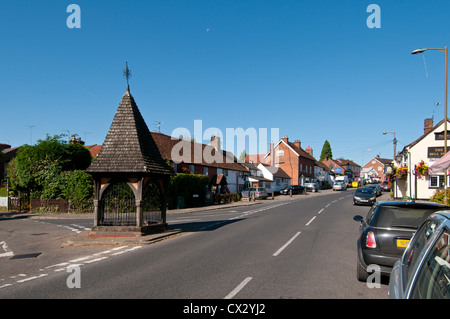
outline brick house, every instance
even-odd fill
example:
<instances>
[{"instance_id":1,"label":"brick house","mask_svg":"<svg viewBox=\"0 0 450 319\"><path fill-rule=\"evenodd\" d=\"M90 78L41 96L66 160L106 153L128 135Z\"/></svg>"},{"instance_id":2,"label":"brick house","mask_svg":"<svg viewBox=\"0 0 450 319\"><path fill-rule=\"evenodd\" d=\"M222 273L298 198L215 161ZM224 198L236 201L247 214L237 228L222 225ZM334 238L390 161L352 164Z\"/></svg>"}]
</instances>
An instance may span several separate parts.
<instances>
[{"instance_id":1,"label":"brick house","mask_svg":"<svg viewBox=\"0 0 450 319\"><path fill-rule=\"evenodd\" d=\"M385 175L385 169L386 165L392 162L392 159L380 158L378 154L377 156L368 161L363 167L362 171L363 177L363 178L368 179L379 181L383 181L388 179Z\"/></svg>"},{"instance_id":2,"label":"brick house","mask_svg":"<svg viewBox=\"0 0 450 319\"><path fill-rule=\"evenodd\" d=\"M325 158L322 162L330 169L331 169L334 174L340 174L348 176L351 180L359 179L361 174L361 166L350 160L344 159L339 158L335 160L330 158Z\"/></svg>"},{"instance_id":3,"label":"brick house","mask_svg":"<svg viewBox=\"0 0 450 319\"><path fill-rule=\"evenodd\" d=\"M274 166L280 168L290 177L292 185L302 185L307 182L314 181L315 173L315 165L316 159L310 154L303 149L302 149L300 140L295 140L294 142L290 142L287 136L283 136L275 145L271 144L269 152L264 155L259 155L257 156L261 161L264 164L272 165L274 162ZM248 158L252 158L256 155L249 155Z\"/></svg>"}]
</instances>

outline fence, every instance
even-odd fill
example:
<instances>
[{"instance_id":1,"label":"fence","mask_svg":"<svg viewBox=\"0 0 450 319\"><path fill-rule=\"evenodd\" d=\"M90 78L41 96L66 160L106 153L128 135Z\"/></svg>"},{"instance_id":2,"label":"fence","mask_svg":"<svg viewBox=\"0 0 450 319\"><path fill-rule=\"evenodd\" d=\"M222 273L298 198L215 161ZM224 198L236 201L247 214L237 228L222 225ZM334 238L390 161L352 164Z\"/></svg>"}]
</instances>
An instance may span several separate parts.
<instances>
[{"instance_id":1,"label":"fence","mask_svg":"<svg viewBox=\"0 0 450 319\"><path fill-rule=\"evenodd\" d=\"M71 201L64 199L30 199L30 211L34 213L93 213L93 200L87 201L77 202Z\"/></svg>"}]
</instances>

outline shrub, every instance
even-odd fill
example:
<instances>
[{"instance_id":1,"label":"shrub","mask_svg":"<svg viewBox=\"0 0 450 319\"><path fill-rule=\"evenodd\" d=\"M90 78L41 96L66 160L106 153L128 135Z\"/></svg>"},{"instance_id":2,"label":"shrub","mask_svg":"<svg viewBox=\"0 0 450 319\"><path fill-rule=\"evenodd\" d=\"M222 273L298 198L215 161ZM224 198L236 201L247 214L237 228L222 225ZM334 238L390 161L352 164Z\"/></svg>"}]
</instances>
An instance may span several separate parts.
<instances>
[{"instance_id":1,"label":"shrub","mask_svg":"<svg viewBox=\"0 0 450 319\"><path fill-rule=\"evenodd\" d=\"M439 203L444 204L444 191L442 190L437 190L433 196L430 199L431 202L435 202ZM450 204L450 190L447 190L447 199Z\"/></svg>"},{"instance_id":2,"label":"shrub","mask_svg":"<svg viewBox=\"0 0 450 319\"><path fill-rule=\"evenodd\" d=\"M204 175L190 174L179 173L172 177L169 186L169 208L175 208L177 204L177 197L180 196L184 197L186 207L193 207L200 206L204 204L205 195L207 186L209 182L208 176ZM198 197L193 197L193 195L198 195Z\"/></svg>"}]
</instances>

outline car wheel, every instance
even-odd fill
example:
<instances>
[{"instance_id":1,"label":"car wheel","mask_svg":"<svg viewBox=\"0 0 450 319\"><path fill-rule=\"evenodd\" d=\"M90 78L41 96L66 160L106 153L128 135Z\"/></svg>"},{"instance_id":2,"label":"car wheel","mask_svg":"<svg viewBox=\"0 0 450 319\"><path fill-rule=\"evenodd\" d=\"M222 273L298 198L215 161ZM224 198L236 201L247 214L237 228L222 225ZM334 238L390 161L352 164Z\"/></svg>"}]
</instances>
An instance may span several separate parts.
<instances>
[{"instance_id":1,"label":"car wheel","mask_svg":"<svg viewBox=\"0 0 450 319\"><path fill-rule=\"evenodd\" d=\"M362 266L358 258L357 259L357 277L358 281L365 282L367 281L368 275L367 271Z\"/></svg>"}]
</instances>

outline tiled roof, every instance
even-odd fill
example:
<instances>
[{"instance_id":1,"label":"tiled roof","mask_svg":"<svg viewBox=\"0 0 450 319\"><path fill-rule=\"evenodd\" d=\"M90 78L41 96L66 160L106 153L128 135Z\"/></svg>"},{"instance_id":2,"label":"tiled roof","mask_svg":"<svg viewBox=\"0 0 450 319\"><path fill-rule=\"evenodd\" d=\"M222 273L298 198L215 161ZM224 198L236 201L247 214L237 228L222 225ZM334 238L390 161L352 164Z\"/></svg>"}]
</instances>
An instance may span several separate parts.
<instances>
[{"instance_id":1,"label":"tiled roof","mask_svg":"<svg viewBox=\"0 0 450 319\"><path fill-rule=\"evenodd\" d=\"M238 163L236 158L232 153L221 150L219 155L213 146L177 138L156 132L150 132L163 158L177 162L181 162L189 164L194 164L211 167L215 167L224 169L247 172L247 169L240 163ZM203 155L211 155L212 159L209 159ZM189 153L184 154L184 151L191 152ZM217 159L217 161L213 161L212 158Z\"/></svg>"},{"instance_id":2,"label":"tiled roof","mask_svg":"<svg viewBox=\"0 0 450 319\"><path fill-rule=\"evenodd\" d=\"M127 91L123 96L105 140L100 152L97 158L86 171L89 173L145 173L172 174L171 170L162 157L138 108L131 94Z\"/></svg>"}]
</instances>

